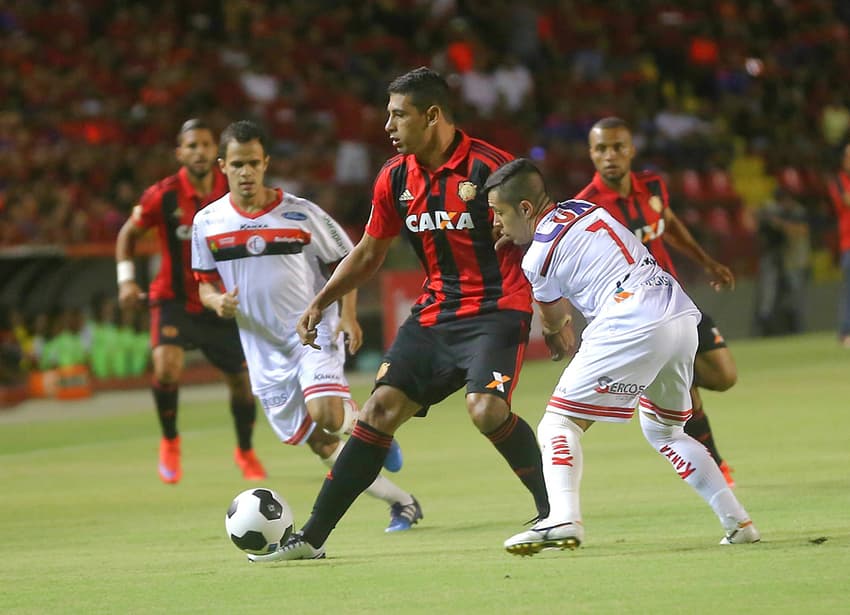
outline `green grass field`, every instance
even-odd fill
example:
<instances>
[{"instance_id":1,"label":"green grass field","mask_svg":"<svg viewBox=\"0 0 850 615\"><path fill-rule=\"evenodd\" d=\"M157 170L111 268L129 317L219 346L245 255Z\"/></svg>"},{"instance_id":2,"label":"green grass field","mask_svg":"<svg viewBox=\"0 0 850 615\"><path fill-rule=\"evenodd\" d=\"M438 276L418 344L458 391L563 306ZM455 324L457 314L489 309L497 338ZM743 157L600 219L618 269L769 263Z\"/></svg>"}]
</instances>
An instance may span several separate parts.
<instances>
[{"instance_id":1,"label":"green grass field","mask_svg":"<svg viewBox=\"0 0 850 615\"><path fill-rule=\"evenodd\" d=\"M178 486L161 485L156 475L157 427L146 391L113 397L117 408L62 416L62 407L49 420L8 420L32 406L0 414L0 612L5 613L696 613L847 613L850 564L850 356L828 335L733 343L741 378L729 393L704 395L720 450L736 470L737 493L763 533L762 544L720 548L721 529L711 510L644 441L636 420L627 425L596 425L584 438L583 508L587 542L576 552L545 552L529 559L504 553L500 544L534 514L531 500L491 445L472 428L458 395L433 409L428 419L415 419L399 431L407 465L395 478L421 501L426 518L410 532L386 536L387 510L382 502L362 496L330 537L327 560L251 566L225 536L223 518L232 496L248 487L232 464L233 436L225 401L184 403L180 413L185 478ZM266 484L286 496L299 523L307 516L326 469L305 449L279 445L260 419L255 444L271 475ZM514 408L535 427L563 364L528 362L514 398ZM369 389L364 382L354 390L361 401Z\"/></svg>"}]
</instances>

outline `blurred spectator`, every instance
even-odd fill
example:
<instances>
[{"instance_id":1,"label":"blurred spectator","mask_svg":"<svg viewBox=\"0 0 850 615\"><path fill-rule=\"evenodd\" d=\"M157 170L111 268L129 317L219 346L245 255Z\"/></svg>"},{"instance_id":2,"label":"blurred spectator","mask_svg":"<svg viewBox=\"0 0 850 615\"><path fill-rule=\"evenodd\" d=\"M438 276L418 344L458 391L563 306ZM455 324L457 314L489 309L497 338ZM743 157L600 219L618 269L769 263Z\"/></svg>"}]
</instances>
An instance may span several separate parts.
<instances>
[{"instance_id":1,"label":"blurred spectator","mask_svg":"<svg viewBox=\"0 0 850 615\"><path fill-rule=\"evenodd\" d=\"M838 331L840 340L845 348L850 348L850 144L846 144L843 150L839 170L829 185L829 194L833 204L837 221L841 269L842 271L843 283L839 306L839 324Z\"/></svg>"},{"instance_id":2,"label":"blurred spectator","mask_svg":"<svg viewBox=\"0 0 850 615\"><path fill-rule=\"evenodd\" d=\"M785 189L777 189L774 199L764 204L759 213L758 231L760 246L757 291L756 326L759 334L765 336L803 332L810 263L810 247L809 228L806 209Z\"/></svg>"},{"instance_id":3,"label":"blurred spectator","mask_svg":"<svg viewBox=\"0 0 850 615\"><path fill-rule=\"evenodd\" d=\"M3 3L0 25L0 249L7 246L112 241L115 215L126 219L144 187L173 172L171 127L185 117L206 116L215 131L248 112L264 122L288 160L269 174L282 176L307 197L331 183L337 191L342 224L360 225L369 181L390 150L376 118L385 114L383 95L390 77L427 62L444 73L468 105L463 121L522 156L532 153L564 193L580 189L585 169L584 136L595 121L610 114L624 117L636 130L635 139L650 163L675 175L683 170L732 169L737 153L757 152L768 174L777 174L788 162L823 167L850 133L849 34L846 3L804 0L750 3L521 1L473 2L454 0L368 0L360 3L295 0L279 3L250 0L153 4L96 0ZM762 202L773 187L753 190L752 207ZM815 197L797 196L810 209Z\"/></svg>"}]
</instances>

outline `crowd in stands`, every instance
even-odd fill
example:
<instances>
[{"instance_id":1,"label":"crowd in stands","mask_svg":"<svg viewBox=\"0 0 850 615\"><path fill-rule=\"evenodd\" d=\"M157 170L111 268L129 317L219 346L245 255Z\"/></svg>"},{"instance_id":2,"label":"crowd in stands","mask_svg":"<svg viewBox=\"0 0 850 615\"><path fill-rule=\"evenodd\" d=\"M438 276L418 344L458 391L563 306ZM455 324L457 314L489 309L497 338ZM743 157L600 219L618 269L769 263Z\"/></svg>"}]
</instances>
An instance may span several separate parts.
<instances>
[{"instance_id":1,"label":"crowd in stands","mask_svg":"<svg viewBox=\"0 0 850 615\"><path fill-rule=\"evenodd\" d=\"M175 171L174 133L185 118L199 115L219 130L238 117L260 120L273 138L271 183L314 200L358 233L367 216L371 180L392 150L383 131L388 81L413 67L427 64L446 74L456 93L461 126L514 153L533 157L544 169L553 196L570 197L593 176L586 141L589 128L601 116L618 115L634 126L640 166L661 170L669 180L673 206L709 250L744 274L754 272L758 208L781 186L806 207L814 250L834 252L835 239L823 176L837 167L838 151L850 129L850 4L836 0L641 0L491 0L362 0L341 3L322 0L192 0L158 3L137 0L63 0L0 3L0 246L112 241L145 186Z\"/></svg>"}]
</instances>

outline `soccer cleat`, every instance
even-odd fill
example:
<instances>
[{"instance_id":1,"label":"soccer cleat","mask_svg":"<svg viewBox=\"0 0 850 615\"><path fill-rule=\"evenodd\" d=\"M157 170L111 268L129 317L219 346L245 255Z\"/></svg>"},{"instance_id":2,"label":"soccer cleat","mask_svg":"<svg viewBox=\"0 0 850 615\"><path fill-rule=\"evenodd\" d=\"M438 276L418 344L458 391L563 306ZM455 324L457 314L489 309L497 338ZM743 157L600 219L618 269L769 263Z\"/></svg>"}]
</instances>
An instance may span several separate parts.
<instances>
[{"instance_id":1,"label":"soccer cleat","mask_svg":"<svg viewBox=\"0 0 850 615\"><path fill-rule=\"evenodd\" d=\"M275 551L269 554L261 555L247 554L249 561L256 563L268 563L278 561L319 559L324 559L326 555L324 547L314 547L303 539L303 535L299 532L293 534Z\"/></svg>"},{"instance_id":2,"label":"soccer cleat","mask_svg":"<svg viewBox=\"0 0 850 615\"><path fill-rule=\"evenodd\" d=\"M411 496L414 499L412 503L404 505L398 502L391 505L390 510L391 519L389 524L385 530L386 533L408 530L420 520L424 518L421 507L415 497Z\"/></svg>"},{"instance_id":3,"label":"soccer cleat","mask_svg":"<svg viewBox=\"0 0 850 615\"><path fill-rule=\"evenodd\" d=\"M569 549L573 550L579 547L584 537L584 530L581 522L566 522L550 526L534 527L511 537L504 542L505 549L511 554L525 556L531 556L545 549Z\"/></svg>"},{"instance_id":4,"label":"soccer cleat","mask_svg":"<svg viewBox=\"0 0 850 615\"><path fill-rule=\"evenodd\" d=\"M752 521L749 520L738 524L735 529L728 531L719 544L722 545L740 544L755 543L760 542L760 533L754 525Z\"/></svg>"},{"instance_id":5,"label":"soccer cleat","mask_svg":"<svg viewBox=\"0 0 850 615\"><path fill-rule=\"evenodd\" d=\"M182 478L182 471L180 461L180 437L178 436L172 439L162 437L160 442L158 472L161 479L164 483L171 484L176 484Z\"/></svg>"},{"instance_id":6,"label":"soccer cleat","mask_svg":"<svg viewBox=\"0 0 850 615\"><path fill-rule=\"evenodd\" d=\"M729 466L726 461L722 461L719 465L719 468L727 484L730 489L735 488L736 485L735 480L732 476L732 472L735 470Z\"/></svg>"},{"instance_id":7,"label":"soccer cleat","mask_svg":"<svg viewBox=\"0 0 850 615\"><path fill-rule=\"evenodd\" d=\"M241 470L245 479L255 481L267 478L267 473L259 460L256 456L253 449L243 450L237 447L234 454L234 458L237 465Z\"/></svg>"},{"instance_id":8,"label":"soccer cleat","mask_svg":"<svg viewBox=\"0 0 850 615\"><path fill-rule=\"evenodd\" d=\"M390 472L397 472L402 468L403 462L403 458L401 448L396 439L394 437L384 460L383 467Z\"/></svg>"}]
</instances>

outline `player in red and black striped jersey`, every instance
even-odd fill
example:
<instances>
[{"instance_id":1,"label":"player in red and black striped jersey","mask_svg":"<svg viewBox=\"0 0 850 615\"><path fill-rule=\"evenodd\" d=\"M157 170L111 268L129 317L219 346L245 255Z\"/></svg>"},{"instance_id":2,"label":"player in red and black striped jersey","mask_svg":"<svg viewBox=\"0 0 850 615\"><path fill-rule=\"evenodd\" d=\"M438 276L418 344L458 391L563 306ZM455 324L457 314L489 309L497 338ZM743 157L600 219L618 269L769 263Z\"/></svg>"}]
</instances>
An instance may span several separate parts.
<instances>
[{"instance_id":1,"label":"player in red and black striped jersey","mask_svg":"<svg viewBox=\"0 0 850 615\"><path fill-rule=\"evenodd\" d=\"M162 433L160 445L159 474L164 483L177 483L182 475L180 459L180 440L177 428L178 388L184 365L184 350L198 348L223 373L230 392L230 402L238 443L233 457L247 480L265 479L266 473L251 447L256 413L255 401L251 392L245 360L235 323L222 320L202 306L191 266L192 221L196 211L227 193L227 181L216 165L217 144L209 126L195 118L183 123L177 137L176 157L182 166L179 171L148 188L119 233L116 245L116 259L118 263L119 300L123 309L134 309L143 295L135 279L133 262L136 241L151 228L156 229L160 247L161 266L148 291L151 313L151 337L153 372L152 390Z\"/></svg>"},{"instance_id":2,"label":"player in red and black striped jersey","mask_svg":"<svg viewBox=\"0 0 850 615\"><path fill-rule=\"evenodd\" d=\"M371 277L381 265L395 237L403 233L421 261L426 275L423 291L387 353L377 375L373 393L366 402L353 433L324 484L304 529L269 559L297 559L319 557L328 535L354 500L377 476L394 432L403 422L466 386L466 408L474 424L492 442L532 494L540 517L548 515L548 500L543 479L541 457L532 428L510 409L510 399L519 375L531 317L531 290L520 269L521 250L513 246L495 251L491 211L481 188L491 172L513 156L485 142L471 137L456 128L450 108L448 84L438 73L422 67L397 78L389 85L388 119L384 127L399 155L390 159L379 173L374 186L372 212L362 239L341 263L297 323L303 343L314 344L322 310Z\"/></svg>"},{"instance_id":3,"label":"player in red and black striped jersey","mask_svg":"<svg viewBox=\"0 0 850 615\"><path fill-rule=\"evenodd\" d=\"M703 268L715 290L734 287L734 276L729 268L712 259L701 247L669 206L669 197L666 184L660 175L651 171L633 172L631 167L635 152L630 128L621 118L607 117L595 123L589 134L590 156L596 169L593 180L574 197L602 205L620 222L629 228L647 247L659 265L676 276L675 267L665 244L670 245ZM712 318L703 312L699 328L699 342L694 369L694 385L691 390L693 416L685 426L685 432L705 445L723 472L728 484L734 486L731 470L718 451L697 387L715 391L725 391L735 384L738 376L734 359Z\"/></svg>"}]
</instances>

